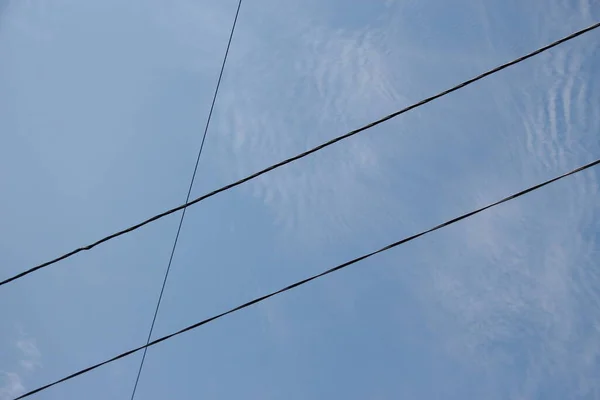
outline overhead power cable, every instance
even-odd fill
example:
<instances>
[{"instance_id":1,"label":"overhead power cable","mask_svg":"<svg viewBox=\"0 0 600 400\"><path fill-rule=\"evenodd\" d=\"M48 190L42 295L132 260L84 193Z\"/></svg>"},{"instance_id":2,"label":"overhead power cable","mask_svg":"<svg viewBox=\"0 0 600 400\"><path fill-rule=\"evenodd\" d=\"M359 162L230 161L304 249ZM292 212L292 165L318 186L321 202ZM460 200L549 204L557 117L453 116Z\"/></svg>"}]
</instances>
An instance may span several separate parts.
<instances>
[{"instance_id":1,"label":"overhead power cable","mask_svg":"<svg viewBox=\"0 0 600 400\"><path fill-rule=\"evenodd\" d=\"M17 400L25 398L100 367L120 359L189 331L233 313L295 288L332 273L338 271L358 262L406 243L425 235L473 216L486 210L522 196L539 189L549 184L597 165L600 164L600 159L582 166L571 171L506 197L500 200L442 223L426 230L400 240L374 251L358 257L308 278L296 282L278 290L254 299L243 304L165 336L101 362L86 368L48 384L26 393L13 400Z\"/></svg>"},{"instance_id":2,"label":"overhead power cable","mask_svg":"<svg viewBox=\"0 0 600 400\"><path fill-rule=\"evenodd\" d=\"M214 92L210 108L205 125L203 134L189 186L186 198L185 203L189 202L199 163L203 150L215 104L218 94L229 52L232 40L236 27L242 0L239 0L233 22L230 31L228 41L223 59L221 64L220 71ZM181 216L172 247L159 294L146 342L147 345L150 342L167 281L176 249L182 226L185 216L187 208L184 207ZM143 354L139 366L130 399L134 400L139 381L146 357L148 347L144 347Z\"/></svg>"},{"instance_id":3,"label":"overhead power cable","mask_svg":"<svg viewBox=\"0 0 600 400\"><path fill-rule=\"evenodd\" d=\"M91 244L78 248L49 261L45 262L4 280L0 282L1 286L65 259L83 251L89 250L105 242L138 229L145 225L197 203L215 195L233 188L280 167L298 160L348 138L398 116L449 94L516 64L520 63L550 49L600 27L600 23L596 23L588 27L571 34L514 60L501 65L437 94L420 101L371 123L328 141L311 149L265 168L246 177L203 195L193 200L154 216L142 222L107 236Z\"/></svg>"}]
</instances>

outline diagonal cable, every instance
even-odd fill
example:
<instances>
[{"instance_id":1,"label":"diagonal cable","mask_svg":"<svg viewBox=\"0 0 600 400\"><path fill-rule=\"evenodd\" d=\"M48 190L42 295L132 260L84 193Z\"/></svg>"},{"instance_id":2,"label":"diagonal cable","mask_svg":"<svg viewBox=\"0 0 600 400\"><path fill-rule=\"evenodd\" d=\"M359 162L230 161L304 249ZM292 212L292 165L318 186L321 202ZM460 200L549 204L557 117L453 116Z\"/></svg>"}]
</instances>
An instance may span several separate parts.
<instances>
[{"instance_id":1,"label":"diagonal cable","mask_svg":"<svg viewBox=\"0 0 600 400\"><path fill-rule=\"evenodd\" d=\"M305 279L297 282L278 290L254 299L236 307L189 326L178 331L162 337L150 342L145 345L127 351L109 359L86 368L48 384L28 392L14 399L15 400L20 400L81 375L147 348L192 330L226 316L285 292L342 269L378 254L386 251L463 220L489 209L532 192L552 183L600 164L600 158L594 161L568 172L516 193L490 204L454 218L428 229L390 244L377 250L365 254Z\"/></svg>"},{"instance_id":2,"label":"diagonal cable","mask_svg":"<svg viewBox=\"0 0 600 400\"><path fill-rule=\"evenodd\" d=\"M600 26L599 22L569 35L518 58L494 68L444 91L420 101L359 128L330 140L304 152L279 162L232 183L210 192L176 207L151 217L144 221L107 236L88 245L75 249L56 258L38 265L4 280L0 282L1 286L70 257L80 252L89 250L103 243L138 229L148 224L220 193L231 189L280 167L298 160L357 134L367 130L398 116L463 88L498 72L524 61L559 45L596 29Z\"/></svg>"},{"instance_id":3,"label":"diagonal cable","mask_svg":"<svg viewBox=\"0 0 600 400\"><path fill-rule=\"evenodd\" d=\"M230 33L224 56L221 65L220 71L214 92L210 109L205 125L201 143L197 156L191 180L189 186L185 202L188 203L196 176L200 159L203 151L206 138L220 86L229 51L237 22L242 0L239 0ZM150 343L151 338L159 310L171 267L187 208L184 207L180 218L178 227L172 247L168 263L154 312L152 321L149 332L147 337L146 344ZM134 400L139 381L146 357L148 347L145 347L142 356L133 388L130 399Z\"/></svg>"}]
</instances>

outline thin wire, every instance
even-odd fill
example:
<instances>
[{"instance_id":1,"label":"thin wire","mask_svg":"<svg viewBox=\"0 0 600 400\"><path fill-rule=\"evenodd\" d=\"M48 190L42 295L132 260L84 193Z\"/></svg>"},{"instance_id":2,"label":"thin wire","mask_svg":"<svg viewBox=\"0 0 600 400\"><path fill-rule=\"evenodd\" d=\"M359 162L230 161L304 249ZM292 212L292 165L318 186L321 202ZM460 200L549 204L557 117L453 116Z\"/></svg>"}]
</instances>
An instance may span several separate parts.
<instances>
[{"instance_id":1,"label":"thin wire","mask_svg":"<svg viewBox=\"0 0 600 400\"><path fill-rule=\"evenodd\" d=\"M582 166L564 174L543 182L519 192L508 196L500 200L442 223L424 231L400 240L372 252L353 259L337 266L273 292L250 301L231 309L199 322L178 331L162 337L144 345L84 369L53 382L26 393L13 400L22 399L93 370L104 365L115 361L162 342L238 311L263 301L269 298L290 290L327 275L340 270L358 262L406 243L425 235L468 218L486 210L522 196L539 189L554 182L592 167L600 164L600 159Z\"/></svg>"},{"instance_id":2,"label":"thin wire","mask_svg":"<svg viewBox=\"0 0 600 400\"><path fill-rule=\"evenodd\" d=\"M1 286L55 263L70 257L82 251L90 250L96 246L122 235L138 229L143 226L192 205L200 202L219 193L229 190L246 182L254 179L266 173L307 156L373 127L398 116L463 88L486 77L531 58L550 49L600 27L599 22L540 48L530 53L492 69L442 92L422 100L407 107L357 129L335 138L304 152L272 165L237 181L212 191L193 200L147 219L142 222L107 236L93 243L70 252L6 279L0 282Z\"/></svg>"},{"instance_id":3,"label":"thin wire","mask_svg":"<svg viewBox=\"0 0 600 400\"><path fill-rule=\"evenodd\" d=\"M209 113L206 122L201 142L185 202L188 203L194 183L199 163L203 150L215 104L218 94L221 82L232 40L235 30L241 6L243 0L239 0L234 18L225 52L221 66L219 75L212 100ZM147 339L146 344L150 343L151 338L166 285L177 245L185 215L187 208L183 208L176 235L173 244L156 306ZM130 399L134 400L140 377L146 357L148 347L145 346Z\"/></svg>"}]
</instances>

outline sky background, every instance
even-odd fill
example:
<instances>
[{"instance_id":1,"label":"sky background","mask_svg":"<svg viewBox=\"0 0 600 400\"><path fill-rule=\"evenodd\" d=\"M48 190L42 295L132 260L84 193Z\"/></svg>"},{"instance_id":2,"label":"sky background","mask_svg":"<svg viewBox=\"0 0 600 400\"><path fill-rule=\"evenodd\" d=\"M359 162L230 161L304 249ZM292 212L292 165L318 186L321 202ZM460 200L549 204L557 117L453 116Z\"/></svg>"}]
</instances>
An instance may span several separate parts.
<instances>
[{"instance_id":1,"label":"sky background","mask_svg":"<svg viewBox=\"0 0 600 400\"><path fill-rule=\"evenodd\" d=\"M600 170L585 172L151 348L139 384L136 399L466 399L600 399ZM153 338L163 335L591 161L600 157L600 32L594 31L515 67L188 209ZM4 278L184 202L237 2L233 0L102 0L0 0L0 278ZM244 0L192 196L197 196L403 107L600 20L600 4L590 0L472 0L440 1ZM179 217L179 213L0 288L0 400L8 399L145 342ZM43 392L36 399L129 399L141 352Z\"/></svg>"}]
</instances>

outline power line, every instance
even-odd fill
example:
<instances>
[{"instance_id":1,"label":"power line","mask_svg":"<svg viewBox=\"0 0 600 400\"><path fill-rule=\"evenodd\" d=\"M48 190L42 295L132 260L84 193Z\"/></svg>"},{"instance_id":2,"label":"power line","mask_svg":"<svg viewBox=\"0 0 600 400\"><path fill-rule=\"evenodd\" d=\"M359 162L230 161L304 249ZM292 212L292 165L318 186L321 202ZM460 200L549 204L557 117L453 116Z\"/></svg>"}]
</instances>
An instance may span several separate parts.
<instances>
[{"instance_id":1,"label":"power line","mask_svg":"<svg viewBox=\"0 0 600 400\"><path fill-rule=\"evenodd\" d=\"M185 202L188 204L195 179L199 163L203 150L208 130L219 90L229 51L240 11L242 0L239 0L234 18L225 52L221 66L210 109L206 122L201 142ZM150 343L151 338L166 285L171 267L181 230L187 208L183 208L183 210L172 247L168 263L153 316L149 332L147 337L146 344ZM133 388L130 399L134 400L140 377L146 357L148 347L145 347L142 356Z\"/></svg>"},{"instance_id":2,"label":"power line","mask_svg":"<svg viewBox=\"0 0 600 400\"><path fill-rule=\"evenodd\" d=\"M199 322L178 331L162 337L139 347L120 354L112 358L96 364L19 396L15 400L22 399L88 372L102 366L120 359L189 331L243 309L263 301L269 298L290 290L327 275L340 270L358 262L406 243L425 235L468 218L488 209L517 198L541 188L549 184L597 165L600 164L600 159L582 166L571 171L506 197L500 200L442 223L431 228L400 240L374 251L363 255L303 280L297 282L278 290L262 296L231 309Z\"/></svg>"},{"instance_id":3,"label":"power line","mask_svg":"<svg viewBox=\"0 0 600 400\"><path fill-rule=\"evenodd\" d=\"M265 168L246 177L203 195L193 200L147 219L142 222L112 234L84 247L79 248L6 279L0 282L0 286L4 285L53 264L70 257L82 251L90 250L98 245L120 236L138 229L143 226L204 200L217 194L231 189L280 167L293 162L371 128L405 113L465 87L484 78L494 74L509 67L520 63L550 49L600 27L600 23L597 23L571 34L514 60L501 65L437 94L420 101L371 123L330 140L311 149Z\"/></svg>"}]
</instances>

